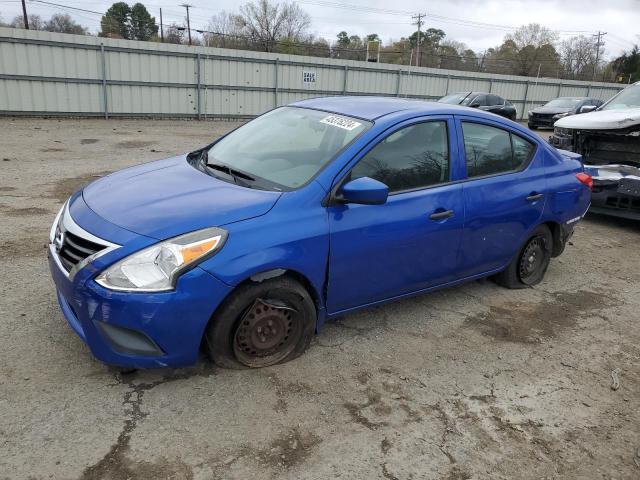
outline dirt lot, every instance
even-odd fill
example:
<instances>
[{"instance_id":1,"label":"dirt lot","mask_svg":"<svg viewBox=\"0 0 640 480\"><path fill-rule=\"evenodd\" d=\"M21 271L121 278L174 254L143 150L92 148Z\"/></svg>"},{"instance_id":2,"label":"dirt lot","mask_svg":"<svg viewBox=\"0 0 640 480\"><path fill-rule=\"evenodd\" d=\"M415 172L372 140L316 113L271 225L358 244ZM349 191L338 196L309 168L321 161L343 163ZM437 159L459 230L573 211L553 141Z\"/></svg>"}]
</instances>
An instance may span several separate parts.
<instances>
[{"instance_id":1,"label":"dirt lot","mask_svg":"<svg viewBox=\"0 0 640 480\"><path fill-rule=\"evenodd\" d=\"M0 119L0 248L0 478L115 479L135 478L208 479L322 479L327 478L370 479L543 479L640 479L640 285L639 224L592 216L580 223L571 245L562 257L553 261L544 283L537 288L509 292L486 280L349 315L324 327L305 356L289 364L256 371L229 371L216 369L204 359L193 369L138 372L124 377L94 360L59 312L47 267L45 246L50 225L61 203L78 186L108 171L192 149L235 125L231 123L167 121ZM612 390L612 370L619 369L619 389Z\"/></svg>"}]
</instances>

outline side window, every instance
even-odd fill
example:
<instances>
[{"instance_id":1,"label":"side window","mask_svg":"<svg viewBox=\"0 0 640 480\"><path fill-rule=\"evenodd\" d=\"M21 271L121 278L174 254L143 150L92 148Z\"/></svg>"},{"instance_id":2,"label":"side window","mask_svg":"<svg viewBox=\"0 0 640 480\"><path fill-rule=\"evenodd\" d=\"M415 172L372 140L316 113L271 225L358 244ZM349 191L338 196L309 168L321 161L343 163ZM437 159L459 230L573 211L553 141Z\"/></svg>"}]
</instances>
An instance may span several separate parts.
<instances>
[{"instance_id":1,"label":"side window","mask_svg":"<svg viewBox=\"0 0 640 480\"><path fill-rule=\"evenodd\" d=\"M496 95L489 95L488 98L488 104L492 106L497 106L504 105L504 100L500 97Z\"/></svg>"},{"instance_id":2,"label":"side window","mask_svg":"<svg viewBox=\"0 0 640 480\"><path fill-rule=\"evenodd\" d=\"M379 143L361 159L351 172L351 178L370 177L386 184L389 188L390 192L394 192L425 187L449 181L449 159L447 126L445 121L432 121L408 126L391 134Z\"/></svg>"},{"instance_id":3,"label":"side window","mask_svg":"<svg viewBox=\"0 0 640 480\"><path fill-rule=\"evenodd\" d=\"M487 104L487 96L485 95L478 95L471 101L470 106L486 106Z\"/></svg>"},{"instance_id":4,"label":"side window","mask_svg":"<svg viewBox=\"0 0 640 480\"><path fill-rule=\"evenodd\" d=\"M511 133L511 137L513 152L514 163L516 166L516 170L527 164L535 151L535 146L531 142Z\"/></svg>"},{"instance_id":5,"label":"side window","mask_svg":"<svg viewBox=\"0 0 640 480\"><path fill-rule=\"evenodd\" d=\"M467 178L503 173L517 170L526 165L535 150L534 144L505 130L481 124L462 122L465 147L467 174Z\"/></svg>"}]
</instances>

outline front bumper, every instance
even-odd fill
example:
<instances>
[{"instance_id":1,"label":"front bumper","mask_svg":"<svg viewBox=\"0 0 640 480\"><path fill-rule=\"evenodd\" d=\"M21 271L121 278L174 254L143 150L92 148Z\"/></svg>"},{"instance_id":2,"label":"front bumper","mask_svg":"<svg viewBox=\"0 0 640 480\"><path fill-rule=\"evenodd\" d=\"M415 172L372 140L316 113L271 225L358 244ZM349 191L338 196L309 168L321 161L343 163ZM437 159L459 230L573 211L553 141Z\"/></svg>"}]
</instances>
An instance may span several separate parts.
<instances>
[{"instance_id":1,"label":"front bumper","mask_svg":"<svg viewBox=\"0 0 640 480\"><path fill-rule=\"evenodd\" d=\"M201 341L207 324L217 307L230 291L230 287L200 268L195 268L181 276L174 291L157 293L116 292L103 288L92 279L97 273L87 266L81 270L71 279L61 270L50 251L49 266L56 287L58 300L62 311L70 326L89 347L95 357L104 363L130 368L182 367L194 364L197 360Z\"/></svg>"},{"instance_id":2,"label":"front bumper","mask_svg":"<svg viewBox=\"0 0 640 480\"><path fill-rule=\"evenodd\" d=\"M542 127L553 128L554 124L556 120L551 117L541 117L533 115L528 117L528 125L535 127Z\"/></svg>"},{"instance_id":3,"label":"front bumper","mask_svg":"<svg viewBox=\"0 0 640 480\"><path fill-rule=\"evenodd\" d=\"M549 137L549 143L555 147L559 149L567 150L572 151L573 140L573 136L562 135L558 135L554 133L554 134Z\"/></svg>"}]
</instances>

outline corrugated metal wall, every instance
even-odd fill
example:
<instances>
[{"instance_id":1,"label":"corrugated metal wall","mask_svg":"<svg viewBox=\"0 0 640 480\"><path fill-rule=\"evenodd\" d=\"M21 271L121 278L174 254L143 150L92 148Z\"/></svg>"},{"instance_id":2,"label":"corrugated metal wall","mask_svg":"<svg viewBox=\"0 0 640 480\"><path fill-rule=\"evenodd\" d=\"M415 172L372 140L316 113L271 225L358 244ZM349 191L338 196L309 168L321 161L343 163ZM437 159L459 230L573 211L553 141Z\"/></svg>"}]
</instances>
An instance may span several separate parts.
<instances>
[{"instance_id":1,"label":"corrugated metal wall","mask_svg":"<svg viewBox=\"0 0 640 480\"><path fill-rule=\"evenodd\" d=\"M0 28L0 114L134 116L164 116L234 118L255 116L276 106L305 98L324 95L381 95L428 99L436 99L450 92L475 90L492 92L510 100L517 107L520 118L528 110L558 96L591 96L607 100L623 87L615 84L547 79L446 70L255 52L118 40L4 28Z\"/></svg>"}]
</instances>

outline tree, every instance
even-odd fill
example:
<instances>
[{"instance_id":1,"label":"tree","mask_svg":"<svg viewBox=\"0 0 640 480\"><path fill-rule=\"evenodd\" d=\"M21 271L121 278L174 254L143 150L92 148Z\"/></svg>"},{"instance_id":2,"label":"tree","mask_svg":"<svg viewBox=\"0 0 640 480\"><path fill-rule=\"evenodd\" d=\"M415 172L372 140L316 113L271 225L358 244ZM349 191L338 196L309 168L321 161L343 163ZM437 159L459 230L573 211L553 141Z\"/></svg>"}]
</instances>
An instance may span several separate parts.
<instances>
[{"instance_id":1,"label":"tree","mask_svg":"<svg viewBox=\"0 0 640 480\"><path fill-rule=\"evenodd\" d=\"M628 83L640 80L640 50L637 44L630 51L625 53L611 62L610 66L613 71L616 80L620 80L624 83Z\"/></svg>"},{"instance_id":2,"label":"tree","mask_svg":"<svg viewBox=\"0 0 640 480\"><path fill-rule=\"evenodd\" d=\"M64 33L81 35L85 35L88 33L88 29L75 22L69 14L53 14L49 20L45 22L44 29L50 32Z\"/></svg>"},{"instance_id":3,"label":"tree","mask_svg":"<svg viewBox=\"0 0 640 480\"><path fill-rule=\"evenodd\" d=\"M595 61L595 53L593 39L581 35L564 40L560 45L560 53L563 73L566 78L575 79L591 78L593 71L593 65Z\"/></svg>"},{"instance_id":4,"label":"tree","mask_svg":"<svg viewBox=\"0 0 640 480\"><path fill-rule=\"evenodd\" d=\"M127 3L123 2L117 2L112 5L101 19L101 31L98 36L104 37L130 39L130 21L131 9Z\"/></svg>"},{"instance_id":5,"label":"tree","mask_svg":"<svg viewBox=\"0 0 640 480\"><path fill-rule=\"evenodd\" d=\"M236 17L236 21L243 34L247 35L265 51L269 52L273 50L276 43L284 39L292 41L298 41L308 29L311 23L310 16L294 3L272 3L268 0L257 0L257 3L246 3L240 7L240 12Z\"/></svg>"},{"instance_id":6,"label":"tree","mask_svg":"<svg viewBox=\"0 0 640 480\"><path fill-rule=\"evenodd\" d=\"M182 26L173 23L166 27L165 26L164 41L165 43L180 44L184 43L184 38L186 27Z\"/></svg>"},{"instance_id":7,"label":"tree","mask_svg":"<svg viewBox=\"0 0 640 480\"><path fill-rule=\"evenodd\" d=\"M28 16L29 29L34 30L45 30L45 23L40 15L30 14ZM10 22L9 26L13 28L24 28L24 23L22 15L18 15Z\"/></svg>"},{"instance_id":8,"label":"tree","mask_svg":"<svg viewBox=\"0 0 640 480\"><path fill-rule=\"evenodd\" d=\"M231 14L225 11L221 12L211 17L208 26L209 32L203 33L204 44L211 47L228 48L247 48L247 43L242 37L241 28L237 21L237 15Z\"/></svg>"},{"instance_id":9,"label":"tree","mask_svg":"<svg viewBox=\"0 0 640 480\"><path fill-rule=\"evenodd\" d=\"M554 32L537 24L530 24L518 28L514 33L506 35L502 44L498 47L487 50L485 65L485 71L496 73L513 74L527 76L536 76L539 70L541 76L555 76L561 71L560 57L555 47L558 35Z\"/></svg>"},{"instance_id":10,"label":"tree","mask_svg":"<svg viewBox=\"0 0 640 480\"><path fill-rule=\"evenodd\" d=\"M158 27L155 22L155 18L151 16L144 5L140 3L137 3L132 6L130 13L129 24L130 25L129 30L130 38L136 40L147 41L157 34L158 30Z\"/></svg>"},{"instance_id":11,"label":"tree","mask_svg":"<svg viewBox=\"0 0 640 480\"><path fill-rule=\"evenodd\" d=\"M346 31L341 31L337 36L337 45L342 48L348 48L350 41L348 34Z\"/></svg>"},{"instance_id":12,"label":"tree","mask_svg":"<svg viewBox=\"0 0 640 480\"><path fill-rule=\"evenodd\" d=\"M416 31L409 36L410 46L417 52L418 48L418 37L420 41L419 43L420 57L419 62L416 57L416 60L412 62L421 66L437 67L439 62L436 57L437 49L440 43L446 35L442 29L430 28L423 32Z\"/></svg>"}]
</instances>

